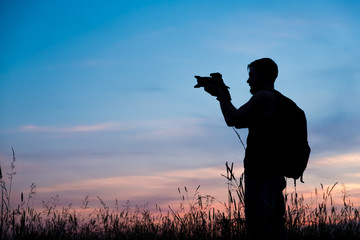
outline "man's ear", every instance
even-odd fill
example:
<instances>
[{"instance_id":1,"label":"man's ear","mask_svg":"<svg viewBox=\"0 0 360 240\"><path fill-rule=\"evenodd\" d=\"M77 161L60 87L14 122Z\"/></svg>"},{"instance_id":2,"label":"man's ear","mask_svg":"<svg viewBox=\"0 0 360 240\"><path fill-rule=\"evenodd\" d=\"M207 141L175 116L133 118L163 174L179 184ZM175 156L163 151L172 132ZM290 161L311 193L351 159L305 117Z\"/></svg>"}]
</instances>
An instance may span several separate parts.
<instances>
[{"instance_id":1,"label":"man's ear","mask_svg":"<svg viewBox=\"0 0 360 240\"><path fill-rule=\"evenodd\" d=\"M271 77L271 76L270 72L266 71L260 73L261 79L261 81L265 83L265 82L270 81Z\"/></svg>"}]
</instances>

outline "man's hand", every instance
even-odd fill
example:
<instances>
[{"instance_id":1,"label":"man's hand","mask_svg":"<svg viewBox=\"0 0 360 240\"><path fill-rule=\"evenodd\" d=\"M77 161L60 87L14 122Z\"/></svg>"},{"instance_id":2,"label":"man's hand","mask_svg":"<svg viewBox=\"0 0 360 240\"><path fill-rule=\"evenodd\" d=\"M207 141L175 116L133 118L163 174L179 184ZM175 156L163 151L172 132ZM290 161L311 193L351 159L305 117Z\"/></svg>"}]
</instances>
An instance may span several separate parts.
<instances>
[{"instance_id":1,"label":"man's hand","mask_svg":"<svg viewBox=\"0 0 360 240\"><path fill-rule=\"evenodd\" d=\"M217 97L218 97L220 92L222 92L222 90L217 86L207 82L205 83L204 84L204 91L205 91L211 95Z\"/></svg>"}]
</instances>

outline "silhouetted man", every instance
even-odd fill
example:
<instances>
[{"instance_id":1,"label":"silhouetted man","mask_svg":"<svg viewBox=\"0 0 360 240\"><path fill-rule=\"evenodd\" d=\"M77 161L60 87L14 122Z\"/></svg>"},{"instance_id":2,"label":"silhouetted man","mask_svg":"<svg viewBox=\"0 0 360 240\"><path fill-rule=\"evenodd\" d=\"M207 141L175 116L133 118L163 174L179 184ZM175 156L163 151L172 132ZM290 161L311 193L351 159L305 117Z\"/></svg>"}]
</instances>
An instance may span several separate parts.
<instances>
[{"instance_id":1,"label":"silhouetted man","mask_svg":"<svg viewBox=\"0 0 360 240\"><path fill-rule=\"evenodd\" d=\"M249 101L237 109L233 105L224 91L214 85L210 84L205 85L205 91L217 96L217 99L220 103L221 110L227 125L239 128L248 128L249 130L244 161L245 177L245 214L247 231L250 236L255 239L283 239L285 235L284 226L285 221L284 218L285 208L284 199L282 191L286 186L285 178L281 174L277 174L277 170L275 166L277 155L274 138L276 134L274 127L276 104L276 99L274 93L274 83L278 73L278 68L276 63L269 58L263 58L250 63L248 66L249 77L247 81L249 85L252 96Z\"/></svg>"}]
</instances>

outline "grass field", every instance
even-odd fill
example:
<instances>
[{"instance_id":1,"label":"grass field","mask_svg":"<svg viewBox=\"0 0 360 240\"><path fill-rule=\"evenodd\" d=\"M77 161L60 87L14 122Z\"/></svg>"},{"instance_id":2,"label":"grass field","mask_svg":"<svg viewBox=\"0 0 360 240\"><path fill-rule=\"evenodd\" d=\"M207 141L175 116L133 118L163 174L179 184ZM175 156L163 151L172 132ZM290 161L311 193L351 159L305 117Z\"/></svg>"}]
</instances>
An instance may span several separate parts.
<instances>
[{"instance_id":1,"label":"grass field","mask_svg":"<svg viewBox=\"0 0 360 240\"><path fill-rule=\"evenodd\" d=\"M132 206L130 201L123 207L119 207L117 200L114 208L109 208L105 202L98 196L99 208L88 208L89 203L88 196L83 199L81 208L75 209L70 206L58 208L57 203L57 196L43 203L43 207L39 210L32 207L32 202L36 193L36 185L32 184L29 194L25 197L21 192L21 203L15 207L11 205L10 199L13 179L15 175L15 155L13 151L13 158L7 177L3 177L0 166L1 199L1 239L147 239L209 239L247 239L244 218L244 199L243 176L235 177L233 171L233 165L229 166L226 162L226 175L223 175L228 183L228 201L222 204L223 210L215 209L214 204L217 200L211 196L199 194L199 186L194 193L189 193L186 187L178 190L181 198L178 208L174 209L167 205L165 212L161 207L156 205L156 212L143 207ZM317 202L314 206L309 206L302 195L295 192L285 194L286 204L286 223L287 235L289 239L360 239L360 225L359 208L353 206L346 192L343 192L342 205L334 206L332 198L332 192L336 184L330 187L321 186L320 190L314 192Z\"/></svg>"}]
</instances>

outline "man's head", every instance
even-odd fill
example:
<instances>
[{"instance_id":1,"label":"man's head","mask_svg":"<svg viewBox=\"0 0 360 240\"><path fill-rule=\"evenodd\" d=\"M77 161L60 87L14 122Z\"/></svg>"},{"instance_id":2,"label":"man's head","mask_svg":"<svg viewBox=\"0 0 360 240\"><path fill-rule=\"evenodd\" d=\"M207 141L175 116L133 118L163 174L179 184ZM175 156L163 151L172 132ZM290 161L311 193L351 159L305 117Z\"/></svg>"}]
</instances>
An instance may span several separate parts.
<instances>
[{"instance_id":1,"label":"man's head","mask_svg":"<svg viewBox=\"0 0 360 240\"><path fill-rule=\"evenodd\" d=\"M274 83L278 75L278 69L277 65L272 59L268 58L263 58L254 61L248 65L249 77L248 82L250 86L250 92L253 94L258 91L260 90L269 89L273 89L274 87Z\"/></svg>"}]
</instances>

